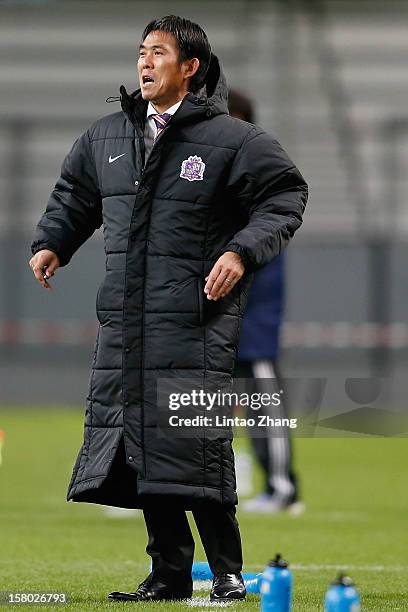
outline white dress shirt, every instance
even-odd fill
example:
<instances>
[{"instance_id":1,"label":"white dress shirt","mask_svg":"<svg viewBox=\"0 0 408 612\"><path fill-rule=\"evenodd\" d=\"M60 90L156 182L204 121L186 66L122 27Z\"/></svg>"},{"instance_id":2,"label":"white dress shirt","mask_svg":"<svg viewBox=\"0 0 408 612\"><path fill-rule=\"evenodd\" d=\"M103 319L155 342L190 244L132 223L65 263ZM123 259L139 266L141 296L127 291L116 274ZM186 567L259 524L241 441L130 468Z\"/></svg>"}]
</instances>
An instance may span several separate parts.
<instances>
[{"instance_id":1,"label":"white dress shirt","mask_svg":"<svg viewBox=\"0 0 408 612\"><path fill-rule=\"evenodd\" d=\"M145 163L152 150L157 133L157 127L152 115L159 114L150 101L147 108L146 122L144 131L145 153ZM182 100L181 100L163 112L173 115L178 109L182 102Z\"/></svg>"}]
</instances>

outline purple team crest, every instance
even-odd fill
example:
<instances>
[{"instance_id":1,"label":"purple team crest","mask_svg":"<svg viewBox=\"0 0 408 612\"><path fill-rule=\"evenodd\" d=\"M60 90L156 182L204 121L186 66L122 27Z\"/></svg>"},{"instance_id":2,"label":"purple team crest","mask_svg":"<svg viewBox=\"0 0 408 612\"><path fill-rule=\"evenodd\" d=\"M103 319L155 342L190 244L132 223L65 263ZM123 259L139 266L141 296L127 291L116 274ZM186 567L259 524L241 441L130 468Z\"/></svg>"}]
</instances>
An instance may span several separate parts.
<instances>
[{"instance_id":1,"label":"purple team crest","mask_svg":"<svg viewBox=\"0 0 408 612\"><path fill-rule=\"evenodd\" d=\"M201 157L194 155L183 161L181 167L180 177L189 181L203 180L203 176L206 166Z\"/></svg>"}]
</instances>

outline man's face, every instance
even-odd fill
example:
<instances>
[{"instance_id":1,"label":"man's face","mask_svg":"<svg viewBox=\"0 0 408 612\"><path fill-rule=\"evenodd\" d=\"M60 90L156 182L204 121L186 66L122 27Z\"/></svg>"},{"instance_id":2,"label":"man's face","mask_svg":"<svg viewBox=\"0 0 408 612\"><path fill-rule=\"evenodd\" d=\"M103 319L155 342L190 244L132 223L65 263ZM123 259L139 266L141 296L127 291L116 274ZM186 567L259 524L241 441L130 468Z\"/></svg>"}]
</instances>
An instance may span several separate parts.
<instances>
[{"instance_id":1,"label":"man's face","mask_svg":"<svg viewBox=\"0 0 408 612\"><path fill-rule=\"evenodd\" d=\"M144 100L159 104L174 103L187 91L187 75L189 75L189 61L179 63L179 52L176 41L173 35L165 32L157 31L151 31L141 45L138 62L138 72L142 96Z\"/></svg>"}]
</instances>

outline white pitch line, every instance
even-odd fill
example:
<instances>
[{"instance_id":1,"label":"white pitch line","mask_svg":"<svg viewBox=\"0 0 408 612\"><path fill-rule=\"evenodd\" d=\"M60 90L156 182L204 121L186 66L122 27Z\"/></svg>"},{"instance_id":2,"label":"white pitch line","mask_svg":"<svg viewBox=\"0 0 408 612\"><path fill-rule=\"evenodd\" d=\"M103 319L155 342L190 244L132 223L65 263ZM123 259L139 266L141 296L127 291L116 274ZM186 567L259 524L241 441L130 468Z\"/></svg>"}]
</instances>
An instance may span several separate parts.
<instances>
[{"instance_id":1,"label":"white pitch line","mask_svg":"<svg viewBox=\"0 0 408 612\"><path fill-rule=\"evenodd\" d=\"M329 570L368 571L379 572L383 571L392 572L408 572L408 565L366 565L344 564L313 564L291 563L290 568L294 570L316 572L314 571ZM211 579L207 580L194 580L194 591L206 590L211 587ZM258 573L262 572L266 567L258 564L249 565L245 565L243 572L254 572ZM134 567L148 569L145 563L132 560L127 560L123 562L126 565L130 565Z\"/></svg>"},{"instance_id":2,"label":"white pitch line","mask_svg":"<svg viewBox=\"0 0 408 612\"><path fill-rule=\"evenodd\" d=\"M190 600L186 604L190 607L207 607L222 608L230 606L237 603L232 601L228 602L214 602L210 601L209 597L195 597ZM242 603L244 602L239 602Z\"/></svg>"},{"instance_id":3,"label":"white pitch line","mask_svg":"<svg viewBox=\"0 0 408 612\"><path fill-rule=\"evenodd\" d=\"M398 565L400 566L372 565L364 565L342 564L310 564L306 565L302 564L290 564L290 568L301 571L312 571L331 570L370 571L377 572L381 571L394 572L404 572L408 571L408 566ZM261 572L265 569L258 565L246 565L244 569L252 571Z\"/></svg>"},{"instance_id":4,"label":"white pitch line","mask_svg":"<svg viewBox=\"0 0 408 612\"><path fill-rule=\"evenodd\" d=\"M208 580L194 580L193 583L193 590L196 591L208 590L211 586L212 584L212 580L210 579Z\"/></svg>"},{"instance_id":5,"label":"white pitch line","mask_svg":"<svg viewBox=\"0 0 408 612\"><path fill-rule=\"evenodd\" d=\"M361 522L365 521L370 518L370 514L366 512L346 511L330 511L326 512L310 512L308 518L319 518L319 520L324 519L330 521L354 521Z\"/></svg>"},{"instance_id":6,"label":"white pitch line","mask_svg":"<svg viewBox=\"0 0 408 612\"><path fill-rule=\"evenodd\" d=\"M327 569L330 570L343 570L372 571L377 572L381 571L396 572L403 572L408 571L408 566L396 566L374 565L361 565L345 564L341 565L333 564L321 564L323 565L315 564L306 565L298 564L293 564L292 567L294 569L308 571L319 571Z\"/></svg>"}]
</instances>

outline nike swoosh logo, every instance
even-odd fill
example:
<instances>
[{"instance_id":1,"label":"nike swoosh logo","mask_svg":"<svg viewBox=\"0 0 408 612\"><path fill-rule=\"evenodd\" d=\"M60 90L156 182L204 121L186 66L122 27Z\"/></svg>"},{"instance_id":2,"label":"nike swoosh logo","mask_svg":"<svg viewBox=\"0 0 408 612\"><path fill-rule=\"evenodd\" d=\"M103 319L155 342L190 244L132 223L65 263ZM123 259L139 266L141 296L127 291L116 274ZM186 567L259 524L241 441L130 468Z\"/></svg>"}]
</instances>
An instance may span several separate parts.
<instances>
[{"instance_id":1,"label":"nike swoosh logo","mask_svg":"<svg viewBox=\"0 0 408 612\"><path fill-rule=\"evenodd\" d=\"M110 156L109 157L109 163L112 163L121 157L125 155L125 153L119 155L114 157Z\"/></svg>"}]
</instances>

